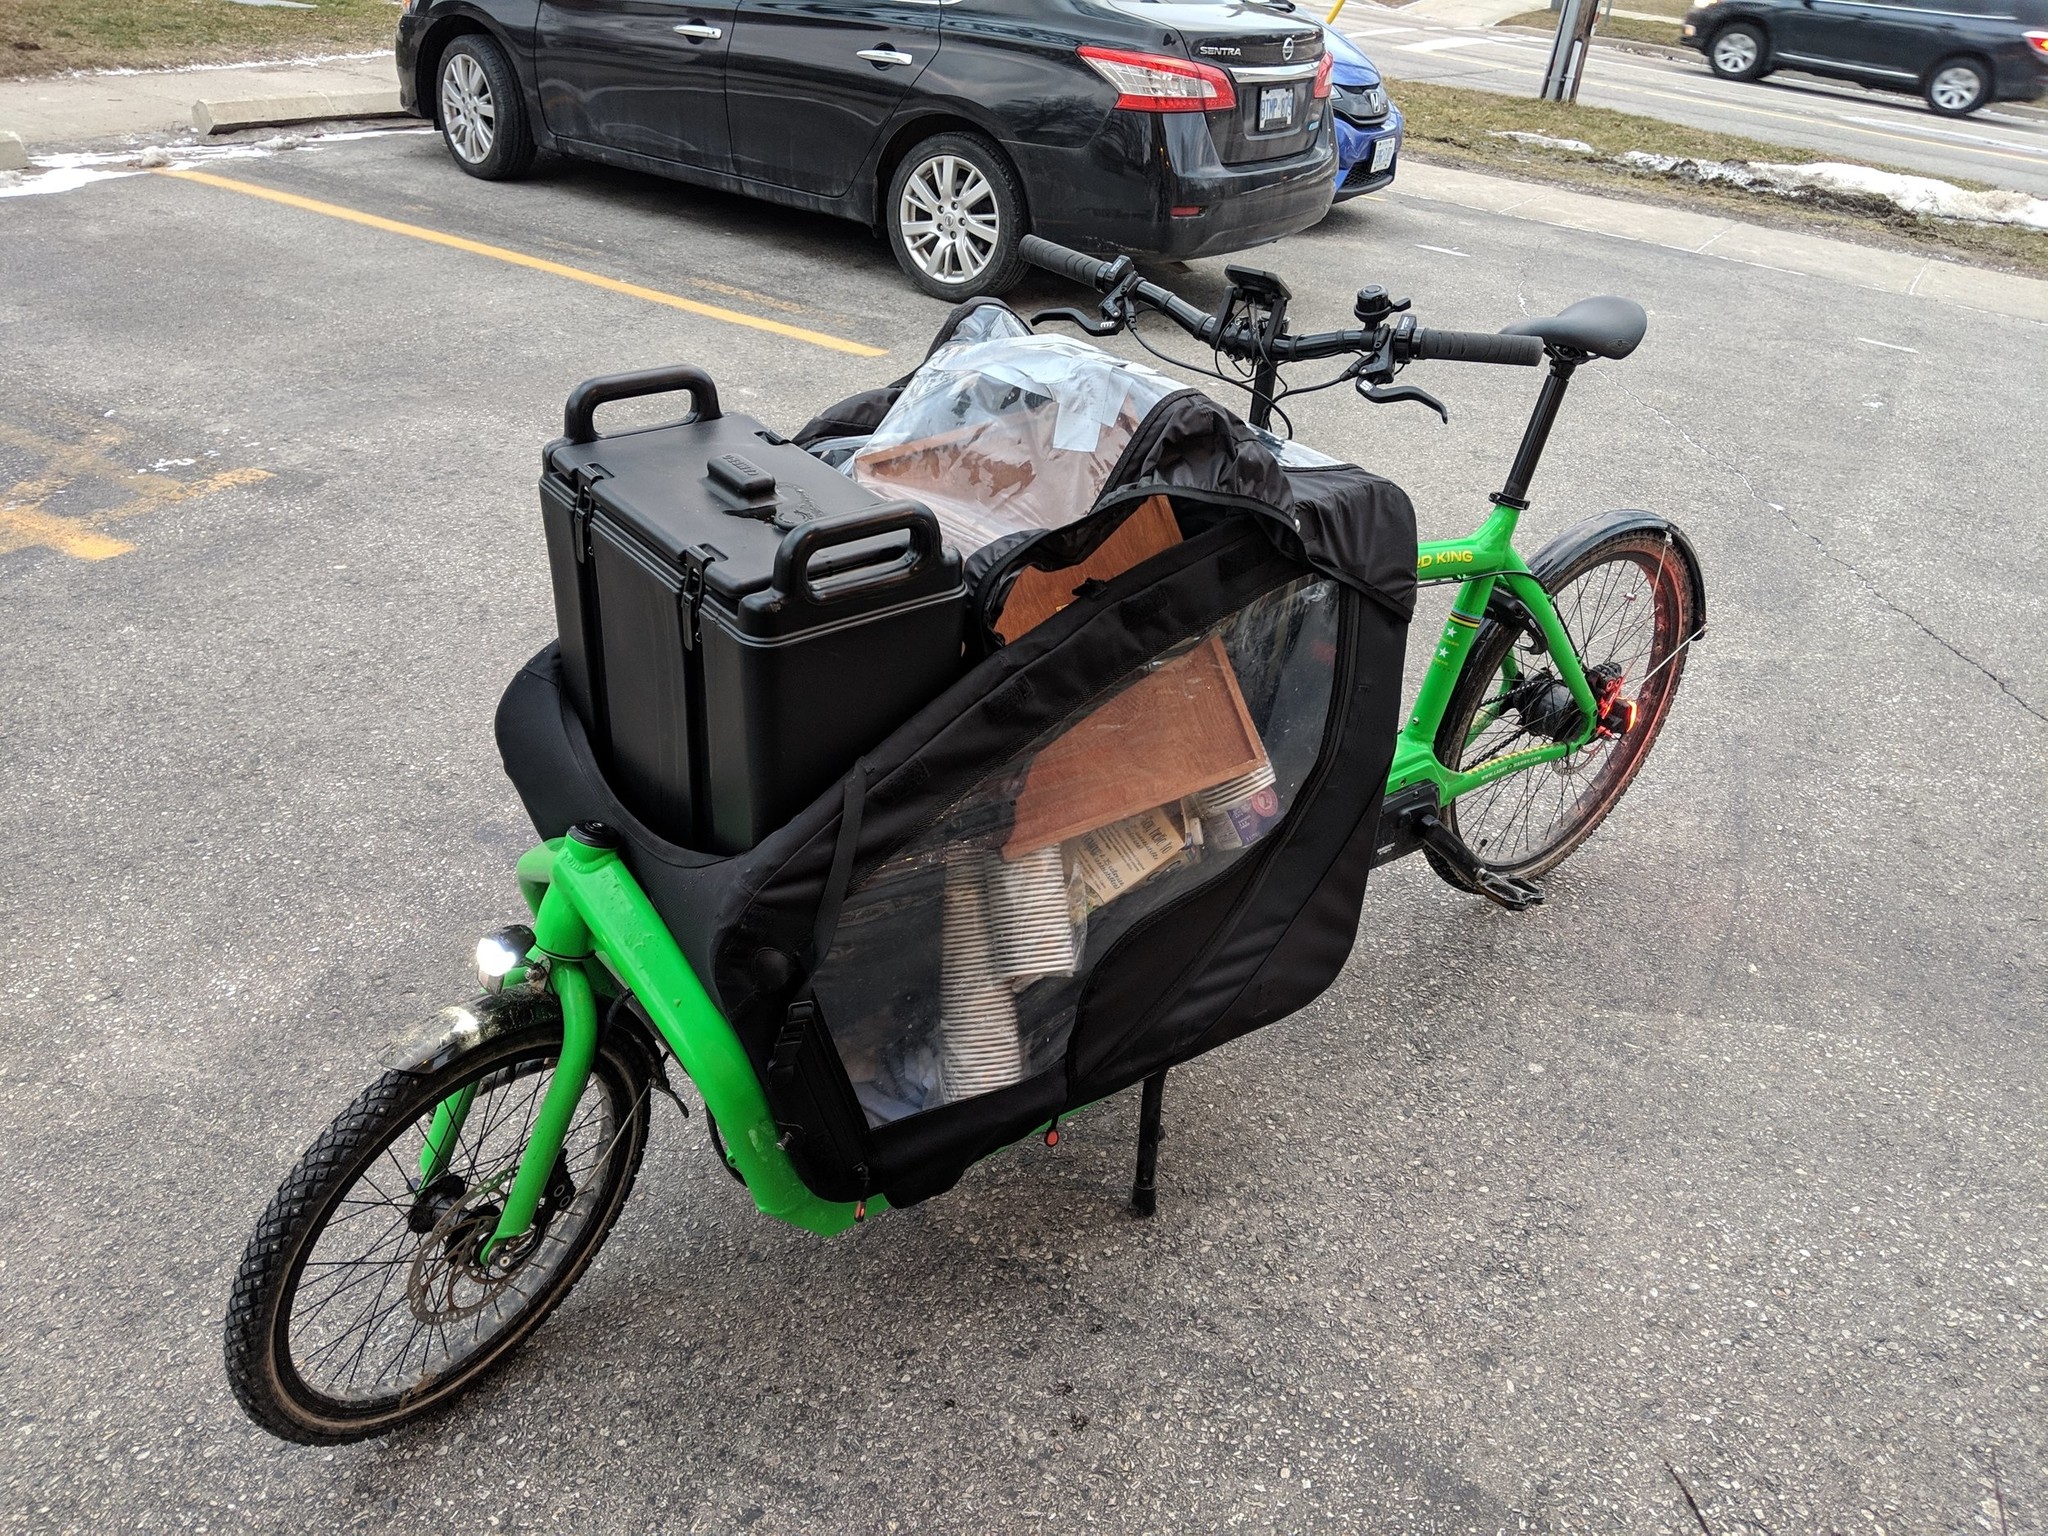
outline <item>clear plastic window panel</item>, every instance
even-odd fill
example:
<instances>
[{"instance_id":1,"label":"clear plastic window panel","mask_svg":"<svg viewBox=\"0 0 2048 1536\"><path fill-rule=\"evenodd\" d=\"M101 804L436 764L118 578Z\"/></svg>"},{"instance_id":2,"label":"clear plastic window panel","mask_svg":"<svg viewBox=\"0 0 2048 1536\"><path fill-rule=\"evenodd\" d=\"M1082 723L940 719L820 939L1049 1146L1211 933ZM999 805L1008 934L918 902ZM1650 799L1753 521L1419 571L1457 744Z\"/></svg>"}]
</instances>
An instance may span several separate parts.
<instances>
[{"instance_id":1,"label":"clear plastic window panel","mask_svg":"<svg viewBox=\"0 0 2048 1536\"><path fill-rule=\"evenodd\" d=\"M1139 423L1161 399L1183 387L1156 371L1084 342L1060 336L997 334L981 339L956 339L921 365L874 433L842 464L846 474L881 496L914 498L933 510L948 541L964 558L1009 533L1062 527L1089 512Z\"/></svg>"},{"instance_id":2,"label":"clear plastic window panel","mask_svg":"<svg viewBox=\"0 0 2048 1536\"><path fill-rule=\"evenodd\" d=\"M1087 972L1140 920L1220 875L1268 836L1295 803L1319 755L1330 706L1337 641L1337 593L1327 580L1305 578L1252 603L1215 628L1161 656L987 776L936 819L933 828L850 890L832 948L813 985L869 1124L880 1125L1013 1085L1055 1067L1065 1054Z\"/></svg>"}]
</instances>

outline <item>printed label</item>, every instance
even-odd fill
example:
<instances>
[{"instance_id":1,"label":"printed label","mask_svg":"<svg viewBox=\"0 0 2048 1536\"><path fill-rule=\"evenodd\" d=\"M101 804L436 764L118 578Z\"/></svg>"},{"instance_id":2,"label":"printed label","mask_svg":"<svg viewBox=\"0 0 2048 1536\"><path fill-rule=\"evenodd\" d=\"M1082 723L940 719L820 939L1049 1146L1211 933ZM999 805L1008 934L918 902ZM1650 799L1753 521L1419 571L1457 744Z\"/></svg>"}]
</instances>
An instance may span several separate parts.
<instances>
[{"instance_id":1,"label":"printed label","mask_svg":"<svg viewBox=\"0 0 2048 1536\"><path fill-rule=\"evenodd\" d=\"M1088 910L1093 912L1145 881L1183 853L1182 827L1169 807L1160 807L1088 832L1068 843L1083 885Z\"/></svg>"}]
</instances>

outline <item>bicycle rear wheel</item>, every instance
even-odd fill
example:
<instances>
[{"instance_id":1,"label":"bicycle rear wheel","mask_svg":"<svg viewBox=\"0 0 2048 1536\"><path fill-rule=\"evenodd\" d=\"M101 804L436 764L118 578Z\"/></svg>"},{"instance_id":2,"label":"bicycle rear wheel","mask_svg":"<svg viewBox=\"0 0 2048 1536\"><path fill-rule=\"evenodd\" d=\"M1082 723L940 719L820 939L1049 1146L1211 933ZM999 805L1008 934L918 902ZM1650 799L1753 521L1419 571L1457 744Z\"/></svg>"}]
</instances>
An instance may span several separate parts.
<instances>
[{"instance_id":1,"label":"bicycle rear wheel","mask_svg":"<svg viewBox=\"0 0 2048 1536\"><path fill-rule=\"evenodd\" d=\"M1634 527L1601 539L1556 570L1538 573L1603 707L1600 728L1592 740L1566 756L1496 780L1445 807L1440 816L1482 867L1527 880L1553 869L1578 848L1613 809L1642 766L1668 715L1682 676L1689 642L1700 626L1691 571L1662 532ZM1435 748L1442 762L1461 771L1577 733L1583 720L1530 617L1497 605L1482 626L1440 727ZM1429 850L1431 866L1451 884L1472 888L1450 862Z\"/></svg>"},{"instance_id":2,"label":"bicycle rear wheel","mask_svg":"<svg viewBox=\"0 0 2048 1536\"><path fill-rule=\"evenodd\" d=\"M606 1033L530 1232L480 1265L477 1254L497 1219L563 1045L558 1011L552 1020L513 1030L430 1073L386 1072L317 1139L282 1185L257 1225L237 1275L226 1322L226 1366L231 1385L251 1419L285 1440L332 1444L385 1432L450 1400L510 1354L568 1294L614 1223L634 1181L646 1142L651 1067L634 1044ZM461 1121L451 1143L436 1128L436 1109L460 1104ZM431 1134L446 1148L438 1159L425 1152Z\"/></svg>"}]
</instances>

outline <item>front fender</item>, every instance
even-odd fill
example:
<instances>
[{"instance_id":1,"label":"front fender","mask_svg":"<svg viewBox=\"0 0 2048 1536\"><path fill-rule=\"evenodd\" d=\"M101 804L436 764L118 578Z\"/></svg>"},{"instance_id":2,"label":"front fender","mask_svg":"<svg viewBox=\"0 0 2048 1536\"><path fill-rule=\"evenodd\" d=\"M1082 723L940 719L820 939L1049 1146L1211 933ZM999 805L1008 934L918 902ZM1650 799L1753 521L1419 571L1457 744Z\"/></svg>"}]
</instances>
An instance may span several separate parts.
<instances>
[{"instance_id":1,"label":"front fender","mask_svg":"<svg viewBox=\"0 0 2048 1536\"><path fill-rule=\"evenodd\" d=\"M423 1074L434 1072L464 1054L504 1034L535 1024L560 1025L561 1007L552 993L520 986L500 993L483 995L465 1004L446 1007L397 1036L380 1054L380 1063L387 1069Z\"/></svg>"}]
</instances>

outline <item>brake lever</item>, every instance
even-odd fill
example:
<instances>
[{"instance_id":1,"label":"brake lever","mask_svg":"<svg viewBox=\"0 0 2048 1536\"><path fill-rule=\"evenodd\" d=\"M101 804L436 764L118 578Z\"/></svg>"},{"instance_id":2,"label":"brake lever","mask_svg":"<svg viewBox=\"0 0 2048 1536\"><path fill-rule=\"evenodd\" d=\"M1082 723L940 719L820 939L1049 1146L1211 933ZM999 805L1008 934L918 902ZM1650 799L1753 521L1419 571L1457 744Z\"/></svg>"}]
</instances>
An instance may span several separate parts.
<instances>
[{"instance_id":1,"label":"brake lever","mask_svg":"<svg viewBox=\"0 0 2048 1536\"><path fill-rule=\"evenodd\" d=\"M1359 394L1370 402L1377 404L1398 403L1411 401L1422 404L1435 411L1446 425L1450 419L1448 409L1440 400L1419 387L1405 384L1368 384L1362 377L1356 384Z\"/></svg>"},{"instance_id":2,"label":"brake lever","mask_svg":"<svg viewBox=\"0 0 2048 1536\"><path fill-rule=\"evenodd\" d=\"M1084 312L1072 307L1060 307L1036 312L1029 321L1034 329L1043 323L1058 321L1073 324L1091 336L1102 337L1116 334L1123 329L1123 320L1106 316L1100 320L1092 320Z\"/></svg>"}]
</instances>

